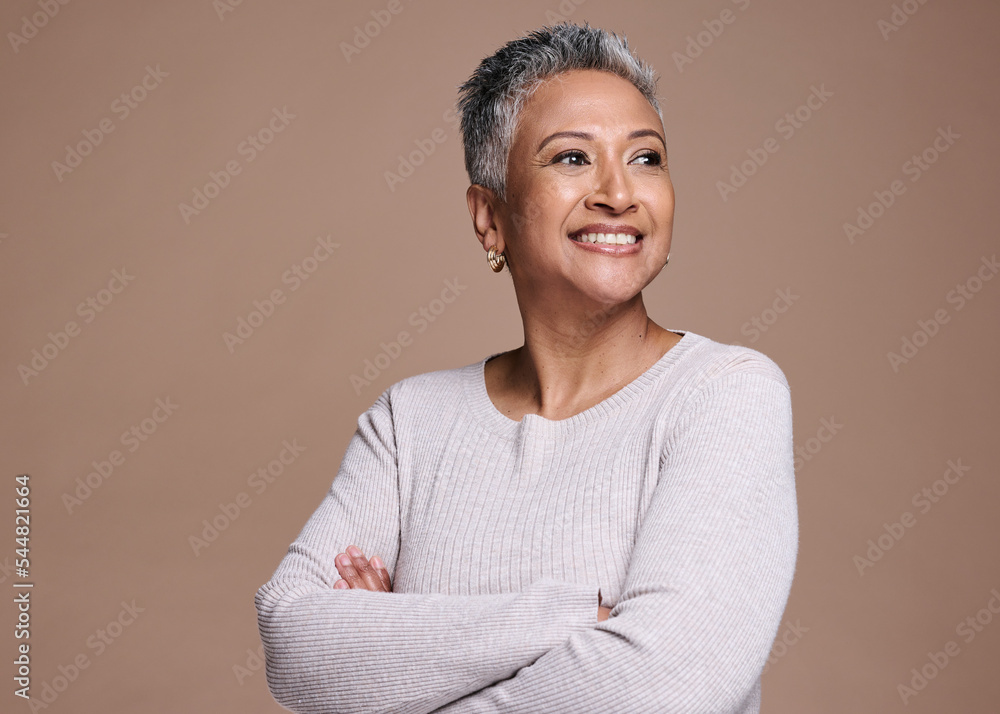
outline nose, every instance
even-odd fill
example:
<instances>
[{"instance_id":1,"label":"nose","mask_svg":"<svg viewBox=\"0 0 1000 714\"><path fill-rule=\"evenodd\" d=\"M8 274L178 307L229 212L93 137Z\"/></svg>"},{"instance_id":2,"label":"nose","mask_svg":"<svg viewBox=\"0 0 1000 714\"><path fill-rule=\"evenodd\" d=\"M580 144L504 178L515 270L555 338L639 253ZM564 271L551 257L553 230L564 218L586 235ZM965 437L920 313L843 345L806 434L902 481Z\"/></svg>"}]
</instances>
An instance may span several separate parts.
<instances>
[{"instance_id":1,"label":"nose","mask_svg":"<svg viewBox=\"0 0 1000 714\"><path fill-rule=\"evenodd\" d=\"M586 200L587 208L609 210L614 213L622 213L634 207L634 192L631 179L626 169L621 162L616 160L607 159L600 162L595 173L596 184Z\"/></svg>"}]
</instances>

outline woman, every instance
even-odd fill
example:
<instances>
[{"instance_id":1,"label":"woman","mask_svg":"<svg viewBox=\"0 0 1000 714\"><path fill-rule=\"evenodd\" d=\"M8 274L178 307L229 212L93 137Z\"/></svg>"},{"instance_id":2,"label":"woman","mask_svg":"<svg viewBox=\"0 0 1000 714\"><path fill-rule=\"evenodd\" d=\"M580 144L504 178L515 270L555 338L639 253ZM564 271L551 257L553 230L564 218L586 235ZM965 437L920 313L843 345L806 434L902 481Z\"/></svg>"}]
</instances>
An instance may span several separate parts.
<instances>
[{"instance_id":1,"label":"woman","mask_svg":"<svg viewBox=\"0 0 1000 714\"><path fill-rule=\"evenodd\" d=\"M794 482L790 393L784 373L757 350L718 343L693 332L666 330L648 319L640 291L658 275L669 259L674 200L653 73L617 35L564 23L513 41L485 60L462 87L459 105L470 186L467 197L474 228L494 270L509 268L524 325L524 346L468 365L414 376L391 385L362 416L330 490L256 599L270 691L280 704L296 712L759 712L761 674L782 617L794 574L798 529Z\"/></svg>"}]
</instances>

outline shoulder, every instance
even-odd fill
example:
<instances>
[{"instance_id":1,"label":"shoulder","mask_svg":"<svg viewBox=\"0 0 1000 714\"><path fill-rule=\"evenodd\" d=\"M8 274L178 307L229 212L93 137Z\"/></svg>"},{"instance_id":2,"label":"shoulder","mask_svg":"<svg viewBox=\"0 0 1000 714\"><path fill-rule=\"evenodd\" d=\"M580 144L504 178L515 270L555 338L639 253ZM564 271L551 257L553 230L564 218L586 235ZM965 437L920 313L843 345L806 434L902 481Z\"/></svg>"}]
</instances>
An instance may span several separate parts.
<instances>
[{"instance_id":1,"label":"shoulder","mask_svg":"<svg viewBox=\"0 0 1000 714\"><path fill-rule=\"evenodd\" d=\"M738 374L747 377L756 376L772 380L790 390L790 385L784 372L775 360L758 350L742 345L735 345L719 342L698 334L697 343L691 352L689 363L693 382L702 389L722 381L739 382Z\"/></svg>"},{"instance_id":2,"label":"shoulder","mask_svg":"<svg viewBox=\"0 0 1000 714\"><path fill-rule=\"evenodd\" d=\"M677 368L660 386L662 396L660 421L667 432L672 432L681 424L712 415L738 421L755 415L774 419L776 410L786 414L791 410L791 390L785 373L775 360L761 351L741 345L727 344L693 333L687 349L678 360Z\"/></svg>"},{"instance_id":3,"label":"shoulder","mask_svg":"<svg viewBox=\"0 0 1000 714\"><path fill-rule=\"evenodd\" d=\"M732 345L698 336L685 360L686 368L678 377L676 386L678 398L665 416L663 423L668 434L662 458L667 455L675 442L686 434L705 435L722 438L722 434L756 435L754 440L777 444L790 441L792 426L792 398L788 380L776 361L762 352L742 345Z\"/></svg>"},{"instance_id":4,"label":"shoulder","mask_svg":"<svg viewBox=\"0 0 1000 714\"><path fill-rule=\"evenodd\" d=\"M382 392L371 407L390 413L394 419L413 414L423 415L428 413L440 415L444 409L455 409L464 397L464 391L479 365L478 361L466 365L440 369L408 376L393 383Z\"/></svg>"}]
</instances>

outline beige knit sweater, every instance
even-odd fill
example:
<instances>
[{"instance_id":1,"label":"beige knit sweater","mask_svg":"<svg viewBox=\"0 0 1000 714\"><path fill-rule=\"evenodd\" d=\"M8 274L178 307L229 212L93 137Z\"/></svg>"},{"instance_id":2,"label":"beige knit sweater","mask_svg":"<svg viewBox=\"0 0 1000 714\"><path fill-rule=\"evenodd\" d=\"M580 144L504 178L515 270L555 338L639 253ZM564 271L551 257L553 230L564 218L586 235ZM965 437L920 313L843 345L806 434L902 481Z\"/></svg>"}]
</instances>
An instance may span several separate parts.
<instances>
[{"instance_id":1,"label":"beige knit sweater","mask_svg":"<svg viewBox=\"0 0 1000 714\"><path fill-rule=\"evenodd\" d=\"M361 417L332 486L255 599L270 691L278 702L294 712L407 712L712 713L756 714L760 707L760 676L785 609L796 565L798 538L790 391L784 373L770 358L750 348L726 345L689 331L658 362L611 397L571 418L554 421L530 413L517 423L496 410L485 388L483 361L406 378L387 388ZM383 560L393 581L393 593L331 587L339 578L333 558L352 543ZM598 593L611 616L597 623Z\"/></svg>"}]
</instances>

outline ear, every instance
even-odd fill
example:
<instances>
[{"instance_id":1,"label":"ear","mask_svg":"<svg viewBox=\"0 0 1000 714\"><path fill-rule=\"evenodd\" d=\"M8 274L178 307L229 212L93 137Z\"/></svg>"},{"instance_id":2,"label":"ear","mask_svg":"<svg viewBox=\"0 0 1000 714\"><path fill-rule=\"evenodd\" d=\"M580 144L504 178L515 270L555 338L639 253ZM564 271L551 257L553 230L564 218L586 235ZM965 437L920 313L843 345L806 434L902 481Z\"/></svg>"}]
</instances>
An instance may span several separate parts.
<instances>
[{"instance_id":1,"label":"ear","mask_svg":"<svg viewBox=\"0 0 1000 714\"><path fill-rule=\"evenodd\" d=\"M467 191L467 201L476 234L482 245L495 245L498 253L503 252L505 247L499 224L497 213L497 208L501 203L493 190L478 184L471 184Z\"/></svg>"}]
</instances>

